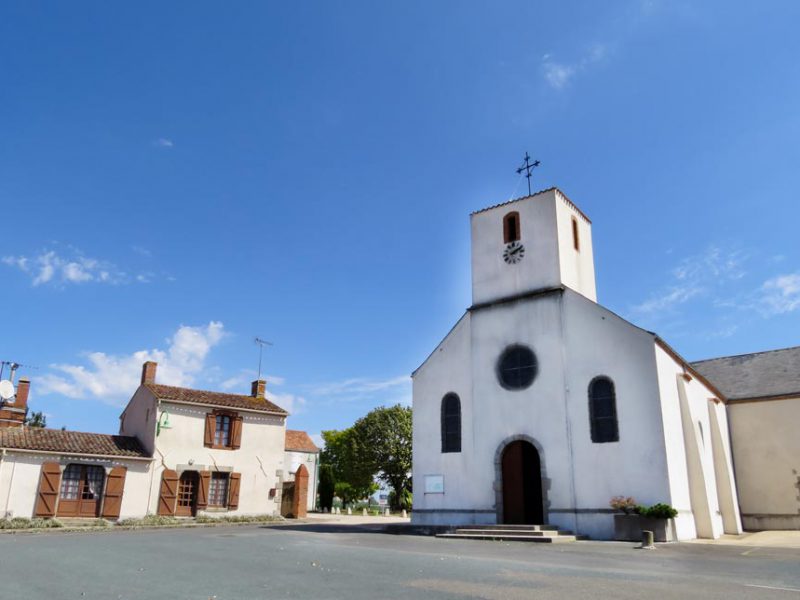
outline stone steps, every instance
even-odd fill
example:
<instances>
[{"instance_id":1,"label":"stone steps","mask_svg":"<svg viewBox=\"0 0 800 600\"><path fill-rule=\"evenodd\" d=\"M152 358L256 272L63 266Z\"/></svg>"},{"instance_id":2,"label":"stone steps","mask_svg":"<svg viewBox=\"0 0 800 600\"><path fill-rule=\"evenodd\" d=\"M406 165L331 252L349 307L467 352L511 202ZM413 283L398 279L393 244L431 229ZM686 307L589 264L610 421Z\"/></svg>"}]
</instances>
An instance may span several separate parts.
<instances>
[{"instance_id":1,"label":"stone steps","mask_svg":"<svg viewBox=\"0 0 800 600\"><path fill-rule=\"evenodd\" d=\"M561 531L557 527L548 525L474 525L457 528L450 532L438 534L436 537L447 539L469 539L503 541L515 541L541 543L565 543L572 542L582 538L567 531Z\"/></svg>"}]
</instances>

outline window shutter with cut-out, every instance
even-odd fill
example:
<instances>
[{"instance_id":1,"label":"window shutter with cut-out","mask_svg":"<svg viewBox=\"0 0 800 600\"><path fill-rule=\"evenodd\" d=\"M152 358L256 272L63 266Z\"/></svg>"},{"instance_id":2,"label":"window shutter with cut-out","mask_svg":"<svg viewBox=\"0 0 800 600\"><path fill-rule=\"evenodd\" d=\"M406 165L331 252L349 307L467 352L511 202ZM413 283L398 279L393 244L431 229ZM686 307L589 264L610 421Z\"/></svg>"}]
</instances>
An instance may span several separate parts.
<instances>
[{"instance_id":1,"label":"window shutter with cut-out","mask_svg":"<svg viewBox=\"0 0 800 600\"><path fill-rule=\"evenodd\" d=\"M205 423L204 446L207 447L212 447L214 442L214 438L216 427L216 415L213 413L206 413Z\"/></svg>"},{"instance_id":2,"label":"window shutter with cut-out","mask_svg":"<svg viewBox=\"0 0 800 600\"><path fill-rule=\"evenodd\" d=\"M45 462L42 465L35 512L35 517L55 517L61 480L61 472L60 465L55 462Z\"/></svg>"},{"instance_id":3,"label":"window shutter with cut-out","mask_svg":"<svg viewBox=\"0 0 800 600\"><path fill-rule=\"evenodd\" d=\"M121 466L116 466L111 469L106 480L106 486L103 504L102 517L112 519L116 519L120 517L121 505L126 477L127 467Z\"/></svg>"},{"instance_id":4,"label":"window shutter with cut-out","mask_svg":"<svg viewBox=\"0 0 800 600\"><path fill-rule=\"evenodd\" d=\"M241 446L241 440L243 424L243 418L241 415L237 415L232 417L231 428L231 449L239 449Z\"/></svg>"},{"instance_id":5,"label":"window shutter with cut-out","mask_svg":"<svg viewBox=\"0 0 800 600\"><path fill-rule=\"evenodd\" d=\"M171 516L175 514L177 495L177 490L179 478L175 470L165 469L162 475L162 479L157 514L164 516Z\"/></svg>"},{"instance_id":6,"label":"window shutter with cut-out","mask_svg":"<svg viewBox=\"0 0 800 600\"><path fill-rule=\"evenodd\" d=\"M197 494L197 499L196 506L198 510L203 510L207 508L208 504L209 491L211 476L211 471L203 471L199 473L199 484Z\"/></svg>"},{"instance_id":7,"label":"window shutter with cut-out","mask_svg":"<svg viewBox=\"0 0 800 600\"><path fill-rule=\"evenodd\" d=\"M239 504L239 491L240 487L241 473L230 473L229 482L229 488L228 507L231 511L237 509Z\"/></svg>"}]
</instances>

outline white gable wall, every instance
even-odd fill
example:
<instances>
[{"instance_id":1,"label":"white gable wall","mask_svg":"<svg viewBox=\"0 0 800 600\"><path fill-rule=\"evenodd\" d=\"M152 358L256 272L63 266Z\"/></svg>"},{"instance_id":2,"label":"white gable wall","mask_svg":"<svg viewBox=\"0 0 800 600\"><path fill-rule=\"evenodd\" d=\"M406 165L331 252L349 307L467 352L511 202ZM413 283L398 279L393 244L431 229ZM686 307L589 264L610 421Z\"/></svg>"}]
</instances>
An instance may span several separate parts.
<instances>
[{"instance_id":1,"label":"white gable wall","mask_svg":"<svg viewBox=\"0 0 800 600\"><path fill-rule=\"evenodd\" d=\"M576 529L595 538L613 538L613 521L609 501L614 496L633 496L641 505L669 501L669 488L664 436L659 407L659 393L655 359L653 335L634 326L602 307L567 289L564 293L564 315L566 376L564 383L569 399L569 419L575 486L575 505L578 509ZM597 376L607 376L614 382L619 435L619 442L592 443L588 393L591 381Z\"/></svg>"},{"instance_id":2,"label":"white gable wall","mask_svg":"<svg viewBox=\"0 0 800 600\"><path fill-rule=\"evenodd\" d=\"M213 407L182 404L160 400L159 411L168 410L171 428L162 430L156 441L156 468L150 497L149 512L156 513L162 474L165 468L174 469L180 473L184 470L213 470L241 473L239 505L234 514L278 514L280 507L280 491L283 474L285 435L285 417L240 410L234 410L243 417L241 447L235 450L213 449L204 446L205 416ZM271 489L279 490L272 499L268 496Z\"/></svg>"},{"instance_id":3,"label":"white gable wall","mask_svg":"<svg viewBox=\"0 0 800 600\"><path fill-rule=\"evenodd\" d=\"M494 502L473 481L472 474L478 471L473 461L475 428L470 367L470 316L467 312L421 367L413 375L413 418L412 468L414 487L412 515L415 523L475 523L494 522ZM449 392L456 393L460 398L462 415L462 453L441 453L441 400ZM425 475L442 475L444 479L444 494L425 494ZM433 512L447 509L449 513Z\"/></svg>"}]
</instances>

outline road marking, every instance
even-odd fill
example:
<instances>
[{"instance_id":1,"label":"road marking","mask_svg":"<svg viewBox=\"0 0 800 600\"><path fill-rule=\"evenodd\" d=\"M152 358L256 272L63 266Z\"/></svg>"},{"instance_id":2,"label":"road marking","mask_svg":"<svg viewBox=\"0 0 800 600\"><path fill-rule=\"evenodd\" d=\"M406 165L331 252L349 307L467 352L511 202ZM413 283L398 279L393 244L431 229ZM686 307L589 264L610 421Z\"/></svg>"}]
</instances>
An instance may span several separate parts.
<instances>
[{"instance_id":1,"label":"road marking","mask_svg":"<svg viewBox=\"0 0 800 600\"><path fill-rule=\"evenodd\" d=\"M746 587L750 587L775 590L784 591L796 592L800 593L800 589L780 587L762 585L750 584L745 584Z\"/></svg>"}]
</instances>

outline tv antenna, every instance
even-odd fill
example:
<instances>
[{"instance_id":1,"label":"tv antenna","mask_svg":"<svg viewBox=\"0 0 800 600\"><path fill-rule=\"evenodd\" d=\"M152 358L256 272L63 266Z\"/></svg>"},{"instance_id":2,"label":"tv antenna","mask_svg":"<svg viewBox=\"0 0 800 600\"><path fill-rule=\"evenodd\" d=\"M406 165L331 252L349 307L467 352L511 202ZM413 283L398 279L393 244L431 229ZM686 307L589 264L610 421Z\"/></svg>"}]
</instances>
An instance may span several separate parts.
<instances>
[{"instance_id":1,"label":"tv antenna","mask_svg":"<svg viewBox=\"0 0 800 600\"><path fill-rule=\"evenodd\" d=\"M8 366L10 370L9 380L13 383L14 375L17 370L21 367L32 369L39 369L35 366L18 363L14 361L0 361L0 379L2 379L6 366Z\"/></svg>"},{"instance_id":2,"label":"tv antenna","mask_svg":"<svg viewBox=\"0 0 800 600\"><path fill-rule=\"evenodd\" d=\"M528 190L528 195L531 196L531 182L532 170L536 168L541 164L539 160L535 160L532 162L530 162L530 158L527 151L524 158L526 162L520 167L516 171L517 174L521 174L525 172L525 177L527 178Z\"/></svg>"},{"instance_id":3,"label":"tv antenna","mask_svg":"<svg viewBox=\"0 0 800 600\"><path fill-rule=\"evenodd\" d=\"M262 359L263 351L265 345L269 346L273 346L275 344L255 336L254 342L259 346L259 358L258 375L257 379L260 381L261 377Z\"/></svg>"}]
</instances>

